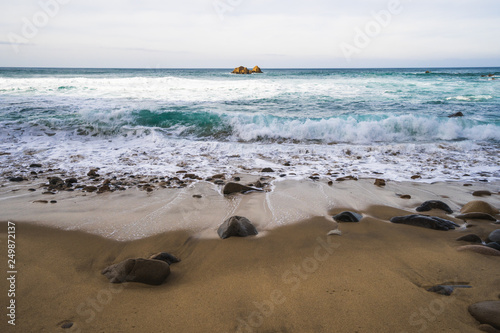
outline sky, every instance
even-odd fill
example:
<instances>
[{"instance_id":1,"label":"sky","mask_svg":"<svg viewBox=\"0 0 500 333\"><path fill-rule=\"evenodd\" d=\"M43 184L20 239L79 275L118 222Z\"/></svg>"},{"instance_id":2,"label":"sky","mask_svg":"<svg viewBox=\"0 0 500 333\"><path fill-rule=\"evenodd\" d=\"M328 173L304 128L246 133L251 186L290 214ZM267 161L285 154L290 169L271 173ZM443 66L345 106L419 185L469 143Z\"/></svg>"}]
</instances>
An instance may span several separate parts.
<instances>
[{"instance_id":1,"label":"sky","mask_svg":"<svg viewBox=\"0 0 500 333\"><path fill-rule=\"evenodd\" d=\"M130 68L232 68L242 65L250 67L258 65L262 68L349 68L372 67L478 67L500 66L500 45L499 41L500 1L494 0L301 0L274 1L270 0L99 0L0 0L0 67L95 67Z\"/></svg>"}]
</instances>

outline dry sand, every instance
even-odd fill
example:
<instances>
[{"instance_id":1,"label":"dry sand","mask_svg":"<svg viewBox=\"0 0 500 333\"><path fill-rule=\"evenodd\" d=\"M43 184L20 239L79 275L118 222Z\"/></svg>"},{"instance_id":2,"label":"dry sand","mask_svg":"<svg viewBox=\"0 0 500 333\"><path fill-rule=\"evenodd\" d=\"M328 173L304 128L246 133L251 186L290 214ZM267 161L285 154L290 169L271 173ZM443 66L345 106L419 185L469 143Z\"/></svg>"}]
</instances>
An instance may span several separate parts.
<instances>
[{"instance_id":1,"label":"dry sand","mask_svg":"<svg viewBox=\"0 0 500 333\"><path fill-rule=\"evenodd\" d=\"M448 203L455 212L468 201L482 199L500 208L500 195L478 198L471 196L472 190L487 189L498 194L498 184L476 184L470 188L458 183L425 184L388 182L386 187L375 187L372 180L338 182L329 187L325 182L301 181L278 182L271 192L223 197L217 188L202 183L184 190L162 190L150 194L131 190L120 193L82 195L77 193L63 193L52 197L58 204L31 203L44 197L39 192L27 193L23 185L17 192L6 186L0 194L0 231L2 270L6 271L6 221L16 221L17 307L15 328L7 324L5 313L0 324L0 332L478 332L478 323L468 314L467 307L474 302L498 299L500 292L500 258L455 250L465 244L454 239L473 232L484 238L499 226L487 221L473 221L474 227L445 232L388 223L392 216L415 213L415 207L425 200L439 199ZM99 272L108 265L130 258L146 257L162 250L182 258L181 263L171 265L172 273L161 287L135 283L111 284ZM217 239L216 228L229 215L243 215L253 221L261 232L258 237ZM470 289L458 289L449 297L425 291L426 287L446 282L472 285ZM330 216L345 209L360 211L365 216L361 222L336 224ZM8 284L4 278L0 285L2 304L6 305ZM329 231L339 226L343 235L325 236ZM462 222L438 210L431 214ZM59 328L66 321L74 323L72 329ZM401 199L395 194L411 194L412 200ZM192 198L193 193L202 193L203 199Z\"/></svg>"}]
</instances>

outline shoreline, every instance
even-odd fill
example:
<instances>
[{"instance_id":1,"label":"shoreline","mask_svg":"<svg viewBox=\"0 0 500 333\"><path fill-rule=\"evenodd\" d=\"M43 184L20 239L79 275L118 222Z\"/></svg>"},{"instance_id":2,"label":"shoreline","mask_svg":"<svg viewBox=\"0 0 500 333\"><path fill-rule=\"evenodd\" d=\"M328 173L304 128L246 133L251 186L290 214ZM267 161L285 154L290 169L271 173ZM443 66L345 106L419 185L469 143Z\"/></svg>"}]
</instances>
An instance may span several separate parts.
<instances>
[{"instance_id":1,"label":"shoreline","mask_svg":"<svg viewBox=\"0 0 500 333\"><path fill-rule=\"evenodd\" d=\"M184 230L210 238L217 236L215 231L222 222L231 216L238 215L248 217L261 231L268 231L284 225L293 224L306 219L319 216L328 218L344 210L358 211L367 217L389 220L397 212L403 215L415 214L415 208L426 200L443 200L455 213L447 215L438 211L430 212L463 224L461 220L455 218L462 206L473 200L482 200L500 208L500 182L489 183L477 182L448 182L429 184L424 183L387 181L385 186L376 186L373 179L334 181L323 179L284 180L273 178L239 174L239 184L254 184L261 179L263 192L227 195L222 194L223 185L205 181L188 184L182 188L155 188L151 191L135 188L119 191L99 193L76 190L70 192L62 190L49 194L42 188L32 191L34 182L14 183L0 187L0 221L28 221L69 230L80 230L118 240L134 240L169 231ZM479 197L473 195L474 191L488 190L492 195ZM222 184L233 180L214 179ZM401 195L409 195L411 199L402 199Z\"/></svg>"}]
</instances>

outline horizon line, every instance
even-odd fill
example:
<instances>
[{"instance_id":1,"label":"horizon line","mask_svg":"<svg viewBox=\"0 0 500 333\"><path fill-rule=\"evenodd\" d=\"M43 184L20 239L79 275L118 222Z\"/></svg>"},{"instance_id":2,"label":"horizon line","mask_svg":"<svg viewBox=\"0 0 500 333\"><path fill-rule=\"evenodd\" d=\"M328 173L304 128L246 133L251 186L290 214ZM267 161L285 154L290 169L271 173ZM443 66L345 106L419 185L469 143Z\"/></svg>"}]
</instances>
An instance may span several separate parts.
<instances>
[{"instance_id":1,"label":"horizon line","mask_svg":"<svg viewBox=\"0 0 500 333\"><path fill-rule=\"evenodd\" d=\"M44 66L0 66L0 69L98 69L102 70L106 69L111 70L115 69L118 70L161 70L204 69L223 70L240 67L239 66L235 67L163 67L159 68L147 67L74 67L66 66L62 67ZM412 66L406 67L405 66L399 67L261 67L270 70L331 70L354 69L465 69L496 68L500 68L500 65L496 66L454 66L450 67L432 66L426 67L420 66L416 67Z\"/></svg>"}]
</instances>

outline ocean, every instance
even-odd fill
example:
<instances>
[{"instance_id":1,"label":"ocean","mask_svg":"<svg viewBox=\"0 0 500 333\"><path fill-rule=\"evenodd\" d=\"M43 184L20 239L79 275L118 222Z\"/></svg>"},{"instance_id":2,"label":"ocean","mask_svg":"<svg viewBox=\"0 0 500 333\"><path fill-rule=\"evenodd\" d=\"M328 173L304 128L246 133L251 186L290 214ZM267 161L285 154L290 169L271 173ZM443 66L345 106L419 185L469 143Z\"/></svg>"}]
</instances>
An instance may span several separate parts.
<instances>
[{"instance_id":1,"label":"ocean","mask_svg":"<svg viewBox=\"0 0 500 333\"><path fill-rule=\"evenodd\" d=\"M333 179L344 176L373 177L399 181L411 180L423 182L450 181L500 181L500 80L487 75L500 76L500 68L449 68L415 69L263 69L263 74L241 75L231 74L231 69L84 69L0 68L0 178L29 175L29 165L35 163L76 176L86 175L90 168L100 168L100 173L150 175L170 177L181 169L204 178L214 174L259 173L263 167L272 167L278 179L305 178L315 175ZM460 111L464 117L448 117Z\"/></svg>"}]
</instances>

